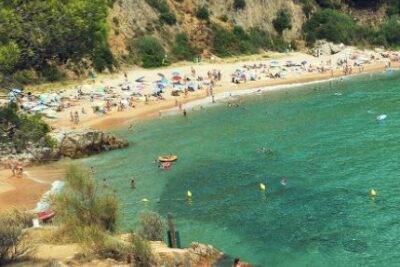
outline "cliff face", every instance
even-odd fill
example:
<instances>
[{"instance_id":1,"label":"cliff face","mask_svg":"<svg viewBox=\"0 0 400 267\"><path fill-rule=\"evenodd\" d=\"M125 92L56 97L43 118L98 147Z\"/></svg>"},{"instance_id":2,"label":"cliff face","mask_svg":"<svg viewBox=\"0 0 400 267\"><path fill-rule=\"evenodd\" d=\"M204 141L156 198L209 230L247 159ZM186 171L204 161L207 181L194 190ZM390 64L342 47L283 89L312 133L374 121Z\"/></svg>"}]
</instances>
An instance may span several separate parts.
<instances>
[{"instance_id":1,"label":"cliff face","mask_svg":"<svg viewBox=\"0 0 400 267\"><path fill-rule=\"evenodd\" d=\"M185 32L193 45L201 50L210 50L213 37L213 33L209 24L201 20L197 19L196 14L198 7L205 6L210 11L210 22L225 28L230 28L236 25L241 26L245 29L253 27L258 27L271 33L275 32L271 21L276 17L279 10L284 8L289 10L292 15L292 29L284 31L283 36L288 40L292 40L300 37L304 16L301 5L295 3L291 0L245 0L246 5L244 9L235 10L233 6L234 0L165 0L169 8L176 16L177 23L172 26L160 23L159 18L159 12L148 4L145 0L117 0L109 13L108 20L109 24L112 29L109 40L110 45L112 50L115 55L120 56L128 53L128 49L129 43L141 36L146 35L153 35L159 37L165 46L168 47L172 44L175 35L180 32ZM227 18L227 21L221 20L221 16Z\"/></svg>"}]
</instances>

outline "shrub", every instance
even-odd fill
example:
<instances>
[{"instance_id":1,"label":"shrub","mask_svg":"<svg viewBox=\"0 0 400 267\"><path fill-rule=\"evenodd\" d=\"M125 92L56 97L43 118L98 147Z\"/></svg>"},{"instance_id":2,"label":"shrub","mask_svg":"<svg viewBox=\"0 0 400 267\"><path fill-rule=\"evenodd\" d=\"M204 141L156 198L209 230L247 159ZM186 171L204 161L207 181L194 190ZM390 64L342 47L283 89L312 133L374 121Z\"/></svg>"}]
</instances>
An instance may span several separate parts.
<instances>
[{"instance_id":1,"label":"shrub","mask_svg":"<svg viewBox=\"0 0 400 267\"><path fill-rule=\"evenodd\" d=\"M287 45L282 38L278 38L258 28L251 28L247 33L243 28L239 26L235 26L232 31L228 31L224 29L214 26L214 34L215 32L213 47L215 53L219 56L224 57L232 55L249 54L256 53L259 49L280 50L283 46L287 47Z\"/></svg>"},{"instance_id":2,"label":"shrub","mask_svg":"<svg viewBox=\"0 0 400 267\"><path fill-rule=\"evenodd\" d=\"M208 9L204 6L203 6L199 8L198 9L196 13L196 17L199 19L204 20L208 20L209 18L209 13Z\"/></svg>"},{"instance_id":3,"label":"shrub","mask_svg":"<svg viewBox=\"0 0 400 267\"><path fill-rule=\"evenodd\" d=\"M114 25L118 27L119 25L119 21L118 17L114 17L113 16L112 21L114 24Z\"/></svg>"},{"instance_id":4,"label":"shrub","mask_svg":"<svg viewBox=\"0 0 400 267\"><path fill-rule=\"evenodd\" d=\"M148 267L155 266L155 260L149 243L145 240L140 237L140 236L132 234L132 247L134 260L137 266L144 267Z\"/></svg>"},{"instance_id":5,"label":"shrub","mask_svg":"<svg viewBox=\"0 0 400 267\"><path fill-rule=\"evenodd\" d=\"M170 12L163 12L165 13L161 13L159 19L160 17L160 21L165 23L169 25L173 25L176 24L177 21L176 16L174 13Z\"/></svg>"},{"instance_id":6,"label":"shrub","mask_svg":"<svg viewBox=\"0 0 400 267\"><path fill-rule=\"evenodd\" d=\"M303 31L305 34L306 39L308 43L314 43L318 39L325 39L332 42L349 44L353 41L355 34L356 25L353 19L347 15L335 10L329 9L324 9L326 10L321 10L314 13L310 20L307 21L303 26Z\"/></svg>"},{"instance_id":7,"label":"shrub","mask_svg":"<svg viewBox=\"0 0 400 267\"><path fill-rule=\"evenodd\" d=\"M392 17L381 25L380 32L381 35L385 41L386 45L389 46L396 47L400 46L400 23L396 17Z\"/></svg>"},{"instance_id":8,"label":"shrub","mask_svg":"<svg viewBox=\"0 0 400 267\"><path fill-rule=\"evenodd\" d=\"M25 69L27 70L22 70L15 72L14 77L17 83L24 85L25 85L37 82L38 79L35 72L33 70L29 70Z\"/></svg>"},{"instance_id":9,"label":"shrub","mask_svg":"<svg viewBox=\"0 0 400 267\"><path fill-rule=\"evenodd\" d=\"M95 255L102 258L110 258L121 261L122 260L126 260L131 252L130 247L118 239L114 238L110 235L106 235L103 230L96 227L78 227L74 233L75 237L74 239L78 241L86 252L90 254Z\"/></svg>"},{"instance_id":10,"label":"shrub","mask_svg":"<svg viewBox=\"0 0 400 267\"><path fill-rule=\"evenodd\" d=\"M41 75L42 74L44 79L49 82L54 82L63 80L65 78L65 74L56 66L52 64L53 65L45 65L41 71Z\"/></svg>"},{"instance_id":11,"label":"shrub","mask_svg":"<svg viewBox=\"0 0 400 267\"><path fill-rule=\"evenodd\" d=\"M229 19L227 15L225 13L223 16L222 14L219 18L219 20L224 21L222 22L227 22Z\"/></svg>"},{"instance_id":12,"label":"shrub","mask_svg":"<svg viewBox=\"0 0 400 267\"><path fill-rule=\"evenodd\" d=\"M52 204L54 209L57 213L57 220L63 224L69 230L73 238L78 228L91 227L104 231L114 232L116 230L119 207L115 194L108 193L99 191L94 180L90 175L89 172L81 167L71 165L67 169L65 177L65 184L60 194L55 196Z\"/></svg>"},{"instance_id":13,"label":"shrub","mask_svg":"<svg viewBox=\"0 0 400 267\"><path fill-rule=\"evenodd\" d=\"M104 71L105 69L109 69L111 72L113 69L113 67L116 63L112 54L108 46L109 45L99 43L95 48L94 47L92 58L93 56L93 65L96 70L100 71Z\"/></svg>"},{"instance_id":14,"label":"shrub","mask_svg":"<svg viewBox=\"0 0 400 267\"><path fill-rule=\"evenodd\" d=\"M141 59L142 65L143 67L148 68L159 67L163 65L166 54L164 49L159 41L159 40L154 37L147 36L138 39L135 45L138 53L139 58Z\"/></svg>"},{"instance_id":15,"label":"shrub","mask_svg":"<svg viewBox=\"0 0 400 267\"><path fill-rule=\"evenodd\" d=\"M234 0L233 6L235 10L244 9L246 6L246 4L245 0Z\"/></svg>"},{"instance_id":16,"label":"shrub","mask_svg":"<svg viewBox=\"0 0 400 267\"><path fill-rule=\"evenodd\" d=\"M25 237L27 237L22 230L31 224L32 216L28 215L27 213L16 210L9 212L3 212L0 215L0 266L4 265L7 263L14 261L19 257L25 254L28 250L32 250L33 248L32 244L27 245Z\"/></svg>"},{"instance_id":17,"label":"shrub","mask_svg":"<svg viewBox=\"0 0 400 267\"><path fill-rule=\"evenodd\" d=\"M303 5L302 9L304 14L305 14L306 18L309 19L314 11L315 9L315 4L316 6L315 0L303 0Z\"/></svg>"},{"instance_id":18,"label":"shrub","mask_svg":"<svg viewBox=\"0 0 400 267\"><path fill-rule=\"evenodd\" d=\"M292 25L291 22L292 18L290 13L289 10L285 9L281 9L278 13L276 18L272 21L274 27L276 31L279 35L283 35L282 34L285 29L291 29Z\"/></svg>"},{"instance_id":19,"label":"shrub","mask_svg":"<svg viewBox=\"0 0 400 267\"><path fill-rule=\"evenodd\" d=\"M180 33L176 35L175 39L175 43L172 49L172 51L177 60L191 60L195 55L196 54L194 49L190 46L187 36L185 33Z\"/></svg>"},{"instance_id":20,"label":"shrub","mask_svg":"<svg viewBox=\"0 0 400 267\"><path fill-rule=\"evenodd\" d=\"M12 143L19 152L26 148L29 143L37 143L43 140L47 135L50 131L50 126L42 120L40 116L36 115L33 116L24 114L18 112L17 105L13 103L5 106L0 106L0 141L5 142Z\"/></svg>"},{"instance_id":21,"label":"shrub","mask_svg":"<svg viewBox=\"0 0 400 267\"><path fill-rule=\"evenodd\" d=\"M0 71L8 73L14 72L13 71L16 65L20 59L20 55L21 51L17 44L14 42L10 42L10 43L6 45L1 45L0 43Z\"/></svg>"},{"instance_id":22,"label":"shrub","mask_svg":"<svg viewBox=\"0 0 400 267\"><path fill-rule=\"evenodd\" d=\"M317 4L323 8L334 9L340 9L341 5L340 0L316 0Z\"/></svg>"},{"instance_id":23,"label":"shrub","mask_svg":"<svg viewBox=\"0 0 400 267\"><path fill-rule=\"evenodd\" d=\"M147 240L152 241L160 241L164 240L164 232L165 228L164 223L162 218L158 213L152 212L147 211L140 214L139 223L140 221L140 228L139 232L140 236L141 236Z\"/></svg>"}]
</instances>

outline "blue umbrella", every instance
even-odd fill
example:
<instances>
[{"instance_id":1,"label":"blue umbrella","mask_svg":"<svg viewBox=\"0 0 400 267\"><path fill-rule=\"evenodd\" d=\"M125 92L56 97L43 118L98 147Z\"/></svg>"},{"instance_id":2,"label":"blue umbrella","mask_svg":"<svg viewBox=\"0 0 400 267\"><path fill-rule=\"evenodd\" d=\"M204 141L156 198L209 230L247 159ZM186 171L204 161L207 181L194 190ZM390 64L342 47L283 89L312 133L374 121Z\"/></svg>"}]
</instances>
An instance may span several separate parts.
<instances>
[{"instance_id":1,"label":"blue umbrella","mask_svg":"<svg viewBox=\"0 0 400 267\"><path fill-rule=\"evenodd\" d=\"M181 74L180 73L179 71L173 71L172 74L173 76L177 76Z\"/></svg>"},{"instance_id":2,"label":"blue umbrella","mask_svg":"<svg viewBox=\"0 0 400 267\"><path fill-rule=\"evenodd\" d=\"M302 61L301 64L303 65L307 64L307 61Z\"/></svg>"}]
</instances>

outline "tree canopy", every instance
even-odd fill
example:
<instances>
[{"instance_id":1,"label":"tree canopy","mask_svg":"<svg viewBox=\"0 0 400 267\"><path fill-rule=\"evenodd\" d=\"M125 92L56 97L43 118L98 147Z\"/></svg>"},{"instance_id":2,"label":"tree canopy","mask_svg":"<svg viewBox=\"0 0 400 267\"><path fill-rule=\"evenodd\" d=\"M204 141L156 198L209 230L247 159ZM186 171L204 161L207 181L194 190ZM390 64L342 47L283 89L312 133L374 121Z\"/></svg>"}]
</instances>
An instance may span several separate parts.
<instances>
[{"instance_id":1,"label":"tree canopy","mask_svg":"<svg viewBox=\"0 0 400 267\"><path fill-rule=\"evenodd\" d=\"M48 65L50 60L59 63L65 63L70 60L77 62L84 58L91 59L95 68L102 70L106 68L112 68L113 58L107 43L108 28L106 23L107 9L111 0L49 0L45 1L39 0L2 0L0 4L0 71L11 73L17 70L31 68L39 70Z\"/></svg>"}]
</instances>

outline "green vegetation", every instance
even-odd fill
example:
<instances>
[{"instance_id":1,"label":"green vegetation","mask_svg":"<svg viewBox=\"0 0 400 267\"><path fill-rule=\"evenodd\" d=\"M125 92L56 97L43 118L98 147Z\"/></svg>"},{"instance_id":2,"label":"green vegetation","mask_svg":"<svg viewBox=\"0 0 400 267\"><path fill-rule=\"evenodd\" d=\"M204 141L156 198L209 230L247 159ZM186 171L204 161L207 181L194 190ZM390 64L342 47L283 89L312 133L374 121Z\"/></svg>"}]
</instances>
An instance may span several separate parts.
<instances>
[{"instance_id":1,"label":"green vegetation","mask_svg":"<svg viewBox=\"0 0 400 267\"><path fill-rule=\"evenodd\" d=\"M5 106L0 107L0 143L9 143L14 145L15 149L19 152L26 148L29 143L33 143L37 144L40 143L44 146L50 147L54 145L52 139L47 136L51 129L48 124L43 121L40 116L36 115L27 115L19 112L16 103L12 103Z\"/></svg>"},{"instance_id":2,"label":"green vegetation","mask_svg":"<svg viewBox=\"0 0 400 267\"><path fill-rule=\"evenodd\" d=\"M249 32L244 31L244 29L239 26L235 26L232 31L230 31L214 26L214 32L215 34L213 46L214 51L217 55L221 57L225 57L235 55L248 54L252 54L256 53L261 49L269 50L282 51L286 49L288 45L281 37L277 37L270 34L258 28L253 28L249 30Z\"/></svg>"},{"instance_id":3,"label":"green vegetation","mask_svg":"<svg viewBox=\"0 0 400 267\"><path fill-rule=\"evenodd\" d=\"M164 49L160 42L157 38L149 36L139 38L135 44L139 57L141 61L141 65L146 68L151 68L163 66L165 64L165 60L166 54Z\"/></svg>"},{"instance_id":4,"label":"green vegetation","mask_svg":"<svg viewBox=\"0 0 400 267\"><path fill-rule=\"evenodd\" d=\"M303 31L307 42L311 46L317 39L325 39L337 43L342 43L352 45L376 45L390 47L400 47L400 22L398 16L394 15L388 18L378 26L369 25L367 24L358 24L351 16L337 10L329 9L318 9L303 26Z\"/></svg>"},{"instance_id":5,"label":"green vegetation","mask_svg":"<svg viewBox=\"0 0 400 267\"><path fill-rule=\"evenodd\" d=\"M310 20L309 20L303 25L303 29L308 43L314 43L318 39L326 39L326 40L339 43L340 42L347 44L351 44L355 36L355 32L356 26L354 20L350 17L345 14L335 10L329 9L323 9L325 10L320 10L313 14Z\"/></svg>"},{"instance_id":6,"label":"green vegetation","mask_svg":"<svg viewBox=\"0 0 400 267\"><path fill-rule=\"evenodd\" d=\"M112 69L114 65L114 59L109 49L107 41L108 28L106 23L107 9L112 0L95 0L91 1L81 0L71 0L67 1L59 0L40 1L42 0L16 1L1 1L0 6L0 71L7 75L11 75L20 70L33 69L40 73L49 69L49 61L58 64L64 64L70 61L79 62L85 58L90 59L96 69L101 71L107 68ZM49 76L57 79L61 76Z\"/></svg>"},{"instance_id":7,"label":"green vegetation","mask_svg":"<svg viewBox=\"0 0 400 267\"><path fill-rule=\"evenodd\" d=\"M158 214L154 212L150 212L148 211L140 214L139 223L140 221L140 227L139 232L140 236L146 239L146 240L155 241L160 241L164 240L164 234L165 228L164 223L162 217Z\"/></svg>"},{"instance_id":8,"label":"green vegetation","mask_svg":"<svg viewBox=\"0 0 400 267\"><path fill-rule=\"evenodd\" d=\"M0 215L0 266L5 265L14 261L19 257L25 254L29 250L33 250L32 244L28 244L26 239L26 235L23 231L24 228L29 227L32 221L33 216L29 215L28 213L15 210L8 212L2 212Z\"/></svg>"},{"instance_id":9,"label":"green vegetation","mask_svg":"<svg viewBox=\"0 0 400 267\"><path fill-rule=\"evenodd\" d=\"M190 46L189 41L186 34L184 33L180 33L176 35L175 39L175 43L172 49L173 54L177 60L192 60L192 59L196 54L195 50Z\"/></svg>"},{"instance_id":10,"label":"green vegetation","mask_svg":"<svg viewBox=\"0 0 400 267\"><path fill-rule=\"evenodd\" d=\"M244 9L246 6L246 4L245 0L234 0L233 6L235 10Z\"/></svg>"},{"instance_id":11,"label":"green vegetation","mask_svg":"<svg viewBox=\"0 0 400 267\"><path fill-rule=\"evenodd\" d=\"M164 0L146 0L146 1L149 5L155 9L160 13L159 18L162 23L165 23L169 25L173 25L177 23L176 15L171 11L170 10L166 1Z\"/></svg>"},{"instance_id":12,"label":"green vegetation","mask_svg":"<svg viewBox=\"0 0 400 267\"><path fill-rule=\"evenodd\" d=\"M290 13L289 10L285 9L283 9L278 12L277 16L272 22L275 29L278 34L281 35L285 29L291 29L292 27L292 21L291 23L292 18Z\"/></svg>"},{"instance_id":13,"label":"green vegetation","mask_svg":"<svg viewBox=\"0 0 400 267\"><path fill-rule=\"evenodd\" d=\"M311 16L314 11L315 11L316 7L317 4L316 4L315 0L304 0L302 1L303 5L302 9L307 19L310 19Z\"/></svg>"},{"instance_id":14,"label":"green vegetation","mask_svg":"<svg viewBox=\"0 0 400 267\"><path fill-rule=\"evenodd\" d=\"M209 20L209 13L208 9L204 6L200 7L199 7L196 13L196 17L199 19L204 20Z\"/></svg>"},{"instance_id":15,"label":"green vegetation","mask_svg":"<svg viewBox=\"0 0 400 267\"><path fill-rule=\"evenodd\" d=\"M101 231L114 232L117 228L117 220L119 208L115 194L109 193L99 190L92 176L86 170L76 166L71 166L66 170L65 181L65 185L61 193L55 197L53 204L54 209L57 213L57 218L74 236L74 230L80 231L81 228L88 227L98 229Z\"/></svg>"},{"instance_id":16,"label":"green vegetation","mask_svg":"<svg viewBox=\"0 0 400 267\"><path fill-rule=\"evenodd\" d=\"M60 194L53 197L52 204L53 208L57 213L56 219L60 227L56 234L64 236L60 240L67 240L79 243L84 249L87 254L96 256L102 258L111 258L122 261L129 262L134 261L136 266L154 266L154 257L149 244L145 238L158 239L162 236L164 231L162 219L157 213L146 213L141 215L141 236L132 232L129 238L131 242L125 242L113 235L117 229L117 225L119 205L115 194L107 192L107 187L101 190L97 185L93 178L86 169L76 166L71 166L66 170L65 184Z\"/></svg>"}]
</instances>

